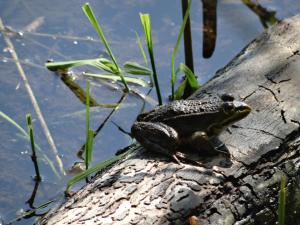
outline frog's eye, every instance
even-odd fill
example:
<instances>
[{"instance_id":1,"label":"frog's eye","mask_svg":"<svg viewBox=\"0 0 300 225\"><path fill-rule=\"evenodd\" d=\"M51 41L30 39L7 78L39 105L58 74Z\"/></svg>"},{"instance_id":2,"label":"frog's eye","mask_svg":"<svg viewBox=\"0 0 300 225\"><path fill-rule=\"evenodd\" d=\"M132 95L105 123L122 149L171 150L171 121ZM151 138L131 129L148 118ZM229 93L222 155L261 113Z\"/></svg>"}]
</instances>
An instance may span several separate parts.
<instances>
[{"instance_id":1,"label":"frog's eye","mask_svg":"<svg viewBox=\"0 0 300 225\"><path fill-rule=\"evenodd\" d=\"M226 102L229 101L230 102L234 101L234 99L233 95L229 94L223 94L220 96L222 100Z\"/></svg>"},{"instance_id":2,"label":"frog's eye","mask_svg":"<svg viewBox=\"0 0 300 225\"><path fill-rule=\"evenodd\" d=\"M223 104L223 109L224 113L228 115L228 114L232 114L234 112L235 108L232 102L227 102Z\"/></svg>"}]
</instances>

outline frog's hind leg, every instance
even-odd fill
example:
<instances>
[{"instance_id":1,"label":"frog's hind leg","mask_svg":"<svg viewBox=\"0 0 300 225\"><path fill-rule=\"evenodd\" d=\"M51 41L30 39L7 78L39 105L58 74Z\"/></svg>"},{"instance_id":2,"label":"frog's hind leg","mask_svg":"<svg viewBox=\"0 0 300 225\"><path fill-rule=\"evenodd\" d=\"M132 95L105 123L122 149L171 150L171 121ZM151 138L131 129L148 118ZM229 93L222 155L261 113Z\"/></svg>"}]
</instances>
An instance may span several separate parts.
<instances>
[{"instance_id":1,"label":"frog's hind leg","mask_svg":"<svg viewBox=\"0 0 300 225\"><path fill-rule=\"evenodd\" d=\"M178 163L180 164L180 162L175 155L175 149L177 148L179 141L177 132L173 128L166 125L162 123L140 122L135 122L131 129L132 136L144 147L149 151L153 151L157 153L166 155L174 159Z\"/></svg>"}]
</instances>

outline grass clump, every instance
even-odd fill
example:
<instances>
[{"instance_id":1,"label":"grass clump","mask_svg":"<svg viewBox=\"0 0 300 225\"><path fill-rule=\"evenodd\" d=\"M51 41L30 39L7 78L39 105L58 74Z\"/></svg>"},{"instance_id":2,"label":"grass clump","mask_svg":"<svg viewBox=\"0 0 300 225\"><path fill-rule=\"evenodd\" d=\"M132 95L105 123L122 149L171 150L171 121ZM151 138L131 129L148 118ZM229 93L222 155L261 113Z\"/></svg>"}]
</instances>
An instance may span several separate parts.
<instances>
[{"instance_id":1,"label":"grass clump","mask_svg":"<svg viewBox=\"0 0 300 225\"><path fill-rule=\"evenodd\" d=\"M174 100L182 98L183 93L186 86L186 85L190 85L192 91L198 90L199 86L197 79L195 75L185 64L181 63L178 69L176 71L175 66L175 60L177 53L178 48L184 31L190 12L190 10L191 4L192 0L188 1L188 6L182 23L180 29L175 46L172 53L171 66L171 100ZM177 78L177 74L182 71L185 75L185 77L178 87L176 91L175 89L175 83Z\"/></svg>"},{"instance_id":2,"label":"grass clump","mask_svg":"<svg viewBox=\"0 0 300 225\"><path fill-rule=\"evenodd\" d=\"M152 71L145 67L140 65L136 62L125 62L122 69L118 63L105 36L102 28L98 22L94 14L92 9L88 3L87 3L82 6L82 9L85 14L96 31L102 42L110 58L103 58L103 57L91 59L87 59L75 60L60 62L49 62L44 65L51 71L66 70L70 68L86 65L92 66L105 72L103 73L83 73L84 76L92 77L100 79L109 79L115 81L120 81L124 86L124 92L129 92L130 90L128 83L131 83L143 86L149 86L147 82L140 78L130 77L125 74L136 75L142 75L151 76Z\"/></svg>"}]
</instances>

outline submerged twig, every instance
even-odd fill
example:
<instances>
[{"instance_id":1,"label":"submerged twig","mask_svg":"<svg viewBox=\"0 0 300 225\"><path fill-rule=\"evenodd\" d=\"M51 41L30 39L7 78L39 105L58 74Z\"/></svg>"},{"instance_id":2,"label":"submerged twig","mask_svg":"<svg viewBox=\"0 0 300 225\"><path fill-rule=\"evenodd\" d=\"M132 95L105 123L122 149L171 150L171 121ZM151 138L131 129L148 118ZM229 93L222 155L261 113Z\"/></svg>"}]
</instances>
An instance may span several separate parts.
<instances>
[{"instance_id":1,"label":"submerged twig","mask_svg":"<svg viewBox=\"0 0 300 225\"><path fill-rule=\"evenodd\" d=\"M61 79L64 83L75 95L83 104L86 104L86 98L87 96L84 90L75 82L74 82L72 77L70 73L66 70L60 70L56 71L56 73ZM105 107L104 105L100 104L98 104L96 100L94 98L90 98L89 103L91 107L92 107L96 106ZM113 108L114 106L112 105L108 105L111 106Z\"/></svg>"},{"instance_id":2,"label":"submerged twig","mask_svg":"<svg viewBox=\"0 0 300 225\"><path fill-rule=\"evenodd\" d=\"M243 3L258 16L264 28L267 28L275 24L280 22L280 21L276 16L276 11L270 10L262 6L257 1L247 0L242 0Z\"/></svg>"},{"instance_id":3,"label":"submerged twig","mask_svg":"<svg viewBox=\"0 0 300 225\"><path fill-rule=\"evenodd\" d=\"M24 85L29 96L34 109L37 114L39 120L42 128L49 144L55 156L58 165L62 174L66 174L63 167L63 163L60 157L54 141L49 130L39 106L37 101L32 90L28 80L22 67L18 59L18 57L10 38L5 35L3 35L4 40L6 44L10 50L12 57L15 61L16 66L21 77L24 82ZM4 30L4 26L1 17L0 20L0 30Z\"/></svg>"}]
</instances>

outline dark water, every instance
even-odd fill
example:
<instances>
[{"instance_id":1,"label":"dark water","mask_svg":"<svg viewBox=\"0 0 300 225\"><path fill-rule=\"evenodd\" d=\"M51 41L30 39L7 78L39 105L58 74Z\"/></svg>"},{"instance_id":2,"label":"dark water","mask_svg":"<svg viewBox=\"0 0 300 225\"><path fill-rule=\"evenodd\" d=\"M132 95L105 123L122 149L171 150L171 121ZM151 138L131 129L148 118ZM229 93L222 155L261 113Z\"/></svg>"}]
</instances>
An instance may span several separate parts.
<instances>
[{"instance_id":1,"label":"dark water","mask_svg":"<svg viewBox=\"0 0 300 225\"><path fill-rule=\"evenodd\" d=\"M22 36L11 35L10 38L48 126L56 146L62 159L65 171L77 160L76 152L85 141L85 107L69 88L53 73L44 68L44 64L48 59L65 60L88 58L95 58L105 51L98 39L98 37L81 10L81 6L86 1L48 1L34 0L30 1L0 0L0 16L4 26L9 26L15 31L24 31ZM104 0L90 2L103 28L107 38L120 64L132 60L143 63L134 32L143 34L139 19L138 12L151 13L153 31L154 51L164 103L170 93L170 73L171 55L181 23L180 0L142 0ZM204 83L219 69L225 65L248 43L264 30L263 25L256 14L240 1L234 0L218 1L217 12L217 38L215 51L209 59L202 58L202 1L193 1L191 15L195 72L200 83ZM0 219L6 223L14 219L18 213L31 208L27 202L32 194L35 184L32 178L34 170L30 157L30 147L27 140L21 137L17 129L5 120L0 117L0 160L1 164L0 177ZM2 34L0 34L0 109L26 130L25 115L30 112L33 116L36 141L41 148L40 157L45 155L51 159L58 170L54 155L46 139L23 82L5 42ZM123 102L123 106L115 112L95 139L94 148L94 163L109 158L117 150L130 144L132 140L120 131L112 122L116 123L128 132L142 106L142 101L134 96L127 96ZM67 177L58 178L48 164L41 160L40 164L43 180L38 187L33 205L37 206L57 196L62 196ZM300 5L291 0L281 1L264 0L258 2L268 11L275 11L278 20L300 13ZM100 103L116 103L120 98L122 93L96 81L92 81L92 96ZM92 109L91 124L94 130L105 120L111 109ZM18 221L16 224L32 224L34 218ZM176 61L177 64L184 61L181 48ZM75 82L85 89L85 80L80 78ZM135 87L142 93L146 93L149 89ZM156 100L156 95L152 91L151 97ZM148 103L147 108L154 107ZM114 83L113 87L120 87ZM32 25L35 20L36 25ZM27 27L31 24L31 29Z\"/></svg>"}]
</instances>

